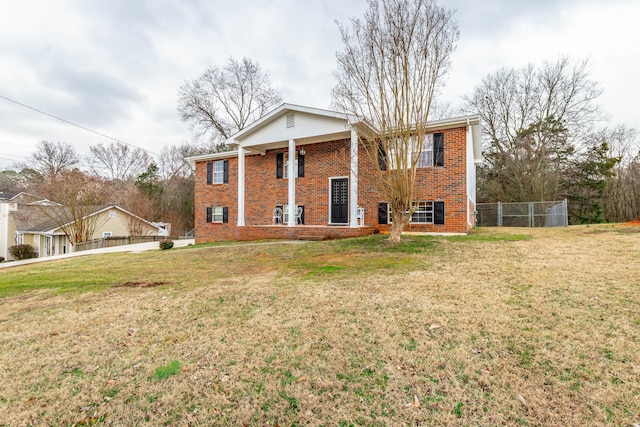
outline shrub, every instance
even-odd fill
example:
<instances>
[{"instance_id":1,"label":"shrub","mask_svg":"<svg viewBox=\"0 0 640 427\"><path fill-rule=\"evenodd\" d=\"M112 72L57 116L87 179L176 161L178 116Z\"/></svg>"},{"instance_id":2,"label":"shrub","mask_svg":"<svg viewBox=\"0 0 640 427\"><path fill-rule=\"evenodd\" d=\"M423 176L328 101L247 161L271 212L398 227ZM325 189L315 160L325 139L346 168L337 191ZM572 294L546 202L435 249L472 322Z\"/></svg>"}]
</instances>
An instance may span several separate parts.
<instances>
[{"instance_id":1,"label":"shrub","mask_svg":"<svg viewBox=\"0 0 640 427\"><path fill-rule=\"evenodd\" d=\"M5 259L4 258L4 257L0 256L0 264L2 261L3 263Z\"/></svg>"},{"instance_id":2,"label":"shrub","mask_svg":"<svg viewBox=\"0 0 640 427\"><path fill-rule=\"evenodd\" d=\"M9 251L12 256L18 260L28 259L37 257L37 255L34 249L31 245L25 244L20 245L16 245L9 247Z\"/></svg>"},{"instance_id":3,"label":"shrub","mask_svg":"<svg viewBox=\"0 0 640 427\"><path fill-rule=\"evenodd\" d=\"M174 242L173 241L169 239L164 239L166 240L162 240L159 242L159 246L161 250L165 250L173 248L174 244Z\"/></svg>"}]
</instances>

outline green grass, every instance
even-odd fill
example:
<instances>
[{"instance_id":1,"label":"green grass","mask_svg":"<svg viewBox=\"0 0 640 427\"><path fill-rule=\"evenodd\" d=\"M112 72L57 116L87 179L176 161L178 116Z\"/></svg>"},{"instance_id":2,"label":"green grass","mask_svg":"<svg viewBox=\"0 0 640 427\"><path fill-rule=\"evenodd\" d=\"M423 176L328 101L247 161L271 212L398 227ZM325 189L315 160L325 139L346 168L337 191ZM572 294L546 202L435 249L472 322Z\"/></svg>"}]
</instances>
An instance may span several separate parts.
<instances>
[{"instance_id":1,"label":"green grass","mask_svg":"<svg viewBox=\"0 0 640 427\"><path fill-rule=\"evenodd\" d=\"M175 360L166 365L162 365L156 368L155 372L155 376L157 380L163 380L168 378L179 373L181 369L181 365L179 361ZM116 392L117 394L117 389Z\"/></svg>"},{"instance_id":2,"label":"green grass","mask_svg":"<svg viewBox=\"0 0 640 427\"><path fill-rule=\"evenodd\" d=\"M480 230L466 237L409 236L399 245L389 245L383 236L292 245L199 245L172 251L91 256L0 270L0 364L0 425L85 425L103 422L115 425L245 425L332 425L632 425L637 419L636 359L640 351L638 283L640 247L636 234L592 233L588 227L553 230Z\"/></svg>"}]
</instances>

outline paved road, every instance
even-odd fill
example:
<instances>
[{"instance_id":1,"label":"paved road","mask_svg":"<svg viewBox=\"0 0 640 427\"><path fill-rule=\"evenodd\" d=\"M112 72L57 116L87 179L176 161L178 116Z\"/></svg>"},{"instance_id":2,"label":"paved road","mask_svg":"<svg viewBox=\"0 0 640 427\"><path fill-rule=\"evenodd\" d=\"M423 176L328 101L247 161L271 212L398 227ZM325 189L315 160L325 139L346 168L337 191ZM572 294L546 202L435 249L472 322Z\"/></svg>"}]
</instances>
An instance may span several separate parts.
<instances>
[{"instance_id":1,"label":"paved road","mask_svg":"<svg viewBox=\"0 0 640 427\"><path fill-rule=\"evenodd\" d=\"M47 257L28 259L27 260L13 261L0 263L0 268L6 268L28 264L42 262L50 261L67 258L81 256L104 253L117 252L142 252L152 250L159 250L159 242L151 242L136 244L119 246L107 248L89 250ZM174 240L174 247L186 246L190 244L194 244L194 239L185 239L183 240Z\"/></svg>"}]
</instances>

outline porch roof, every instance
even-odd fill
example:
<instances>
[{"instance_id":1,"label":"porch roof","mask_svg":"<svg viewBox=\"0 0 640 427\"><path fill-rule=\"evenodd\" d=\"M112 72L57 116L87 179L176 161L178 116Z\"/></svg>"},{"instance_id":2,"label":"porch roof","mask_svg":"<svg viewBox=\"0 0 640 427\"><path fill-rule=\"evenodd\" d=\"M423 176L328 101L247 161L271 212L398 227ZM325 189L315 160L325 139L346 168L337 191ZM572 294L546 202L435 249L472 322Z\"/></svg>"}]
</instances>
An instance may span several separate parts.
<instances>
[{"instance_id":1,"label":"porch roof","mask_svg":"<svg viewBox=\"0 0 640 427\"><path fill-rule=\"evenodd\" d=\"M268 149L287 147L289 140L295 140L297 145L301 145L333 140L350 138L351 130L359 123L354 116L334 111L284 103L264 116L238 132L225 141L229 147L241 147L250 152L264 153Z\"/></svg>"}]
</instances>

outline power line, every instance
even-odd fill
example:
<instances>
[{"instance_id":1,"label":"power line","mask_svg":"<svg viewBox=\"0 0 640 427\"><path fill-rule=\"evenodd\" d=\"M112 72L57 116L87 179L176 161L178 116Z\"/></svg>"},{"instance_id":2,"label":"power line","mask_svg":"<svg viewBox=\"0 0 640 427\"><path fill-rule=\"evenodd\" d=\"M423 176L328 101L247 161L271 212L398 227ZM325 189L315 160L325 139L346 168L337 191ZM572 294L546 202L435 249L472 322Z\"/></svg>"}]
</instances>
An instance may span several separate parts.
<instances>
[{"instance_id":1,"label":"power line","mask_svg":"<svg viewBox=\"0 0 640 427\"><path fill-rule=\"evenodd\" d=\"M0 156L5 156L16 157L22 159L27 159L27 157L25 156L18 155L6 153L0 153Z\"/></svg>"},{"instance_id":2,"label":"power line","mask_svg":"<svg viewBox=\"0 0 640 427\"><path fill-rule=\"evenodd\" d=\"M3 141L0 141L0 144L7 145L15 146L19 147L30 148L36 148L35 146L31 146L22 144L15 143Z\"/></svg>"},{"instance_id":3,"label":"power line","mask_svg":"<svg viewBox=\"0 0 640 427\"><path fill-rule=\"evenodd\" d=\"M8 101L39 113L53 118L66 123L101 136L112 140L116 142L122 143L131 147L141 149L151 154L158 156L159 154L146 149L126 142L112 137L94 130L59 117L22 103L14 100L0 94L0 97Z\"/></svg>"}]
</instances>

